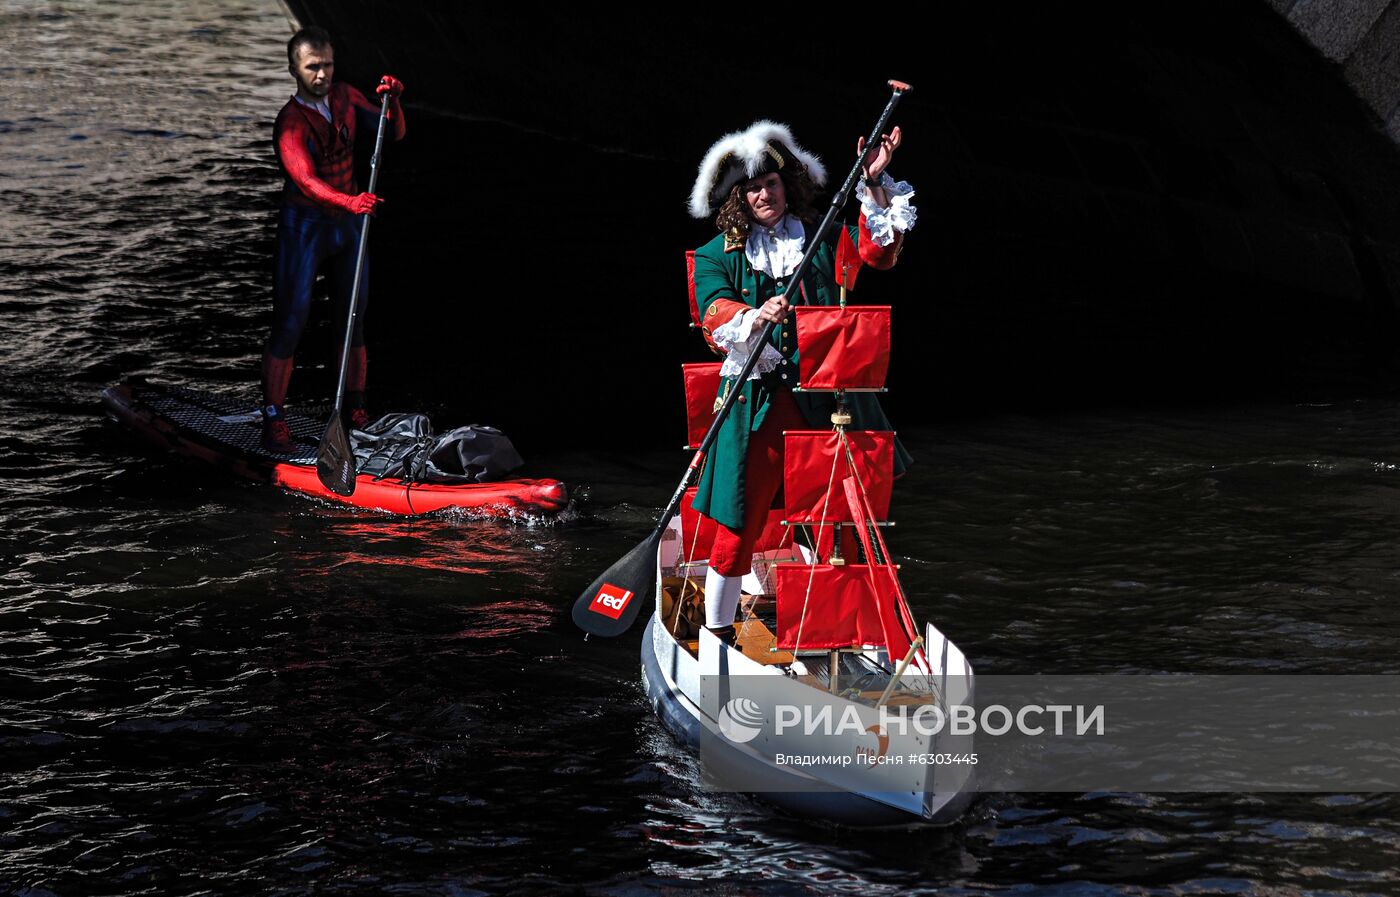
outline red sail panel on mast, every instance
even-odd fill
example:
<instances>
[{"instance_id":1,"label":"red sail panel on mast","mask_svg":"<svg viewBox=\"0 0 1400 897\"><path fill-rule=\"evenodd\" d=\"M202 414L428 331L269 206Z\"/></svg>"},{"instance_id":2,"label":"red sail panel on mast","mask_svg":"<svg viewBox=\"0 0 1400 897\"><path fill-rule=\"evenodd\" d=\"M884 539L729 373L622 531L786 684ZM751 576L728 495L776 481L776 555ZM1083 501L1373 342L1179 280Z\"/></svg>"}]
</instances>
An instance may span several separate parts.
<instances>
[{"instance_id":1,"label":"red sail panel on mast","mask_svg":"<svg viewBox=\"0 0 1400 897\"><path fill-rule=\"evenodd\" d=\"M682 556L687 562L707 559L711 552L718 526L717 522L701 514L693 508L692 504L697 492L696 487L688 489L681 503L680 512L682 539ZM774 509L769 515L766 525L755 546L755 553L786 547L792 543L791 532L782 523L784 517L781 509Z\"/></svg>"},{"instance_id":2,"label":"red sail panel on mast","mask_svg":"<svg viewBox=\"0 0 1400 897\"><path fill-rule=\"evenodd\" d=\"M896 605L900 614L900 619L904 622L906 633L916 634L920 631L914 620L894 566L888 566L888 572L897 600ZM869 515L869 507L866 497L861 496L858 483L853 478L847 480L845 486L848 503L860 503L864 512ZM869 534L878 548L880 555L887 559L892 557L879 527L869 527ZM864 547L868 554L870 548Z\"/></svg>"},{"instance_id":3,"label":"red sail panel on mast","mask_svg":"<svg viewBox=\"0 0 1400 897\"><path fill-rule=\"evenodd\" d=\"M891 660L902 660L909 652L913 636L905 629L904 622L912 624L891 558L885 552L883 564L866 566L871 592L876 598L878 616L888 654ZM867 559L872 561L876 558L870 533L867 496L861 494L859 483L852 477L843 482L843 489L853 513L858 536ZM881 549L887 551L881 539Z\"/></svg>"},{"instance_id":4,"label":"red sail panel on mast","mask_svg":"<svg viewBox=\"0 0 1400 897\"><path fill-rule=\"evenodd\" d=\"M687 449L697 449L715 416L715 402L719 387L721 362L682 364L687 417Z\"/></svg>"},{"instance_id":5,"label":"red sail panel on mast","mask_svg":"<svg viewBox=\"0 0 1400 897\"><path fill-rule=\"evenodd\" d=\"M842 307L799 307L795 309L799 360L799 380L801 388L810 390L875 389L884 388L890 357L890 306L848 306Z\"/></svg>"},{"instance_id":6,"label":"red sail panel on mast","mask_svg":"<svg viewBox=\"0 0 1400 897\"><path fill-rule=\"evenodd\" d=\"M855 465L853 470L837 430L818 431L789 431L785 432L784 499L787 520L794 523L851 522L853 518L841 484L851 475L859 477L869 497L873 511L881 521L887 518L893 481L893 454L894 432L845 430Z\"/></svg>"},{"instance_id":7,"label":"red sail panel on mast","mask_svg":"<svg viewBox=\"0 0 1400 897\"><path fill-rule=\"evenodd\" d=\"M777 647L784 650L801 649L821 650L859 645L884 645L886 639L878 608L889 598L878 599L872 591L873 580L866 565L848 565L836 567L828 565L779 564L775 568L777 599Z\"/></svg>"}]
</instances>

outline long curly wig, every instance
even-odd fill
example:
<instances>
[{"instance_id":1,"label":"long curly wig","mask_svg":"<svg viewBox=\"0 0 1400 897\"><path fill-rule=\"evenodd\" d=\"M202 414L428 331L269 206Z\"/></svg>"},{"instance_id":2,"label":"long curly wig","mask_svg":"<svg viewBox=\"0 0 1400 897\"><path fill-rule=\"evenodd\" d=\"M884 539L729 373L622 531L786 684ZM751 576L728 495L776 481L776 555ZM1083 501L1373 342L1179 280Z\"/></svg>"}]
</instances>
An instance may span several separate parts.
<instances>
[{"instance_id":1,"label":"long curly wig","mask_svg":"<svg viewBox=\"0 0 1400 897\"><path fill-rule=\"evenodd\" d=\"M733 186L719 210L715 220L716 227L724 234L729 243L742 245L751 231L753 223L751 212L744 194L747 181L741 181ZM818 188L805 168L798 167L791 171L779 171L785 190L787 212L807 224L815 222L818 217L816 198Z\"/></svg>"}]
</instances>

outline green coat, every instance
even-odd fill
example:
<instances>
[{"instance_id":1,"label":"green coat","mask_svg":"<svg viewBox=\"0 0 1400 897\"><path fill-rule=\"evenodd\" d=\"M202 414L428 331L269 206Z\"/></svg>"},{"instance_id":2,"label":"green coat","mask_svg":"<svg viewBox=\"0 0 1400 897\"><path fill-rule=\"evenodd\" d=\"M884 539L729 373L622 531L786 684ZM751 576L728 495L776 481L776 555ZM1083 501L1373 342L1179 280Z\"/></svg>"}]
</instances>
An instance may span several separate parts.
<instances>
[{"instance_id":1,"label":"green coat","mask_svg":"<svg viewBox=\"0 0 1400 897\"><path fill-rule=\"evenodd\" d=\"M694 508L729 528L742 529L744 514L745 459L750 434L760 428L776 390L793 388L798 376L795 316L791 316L771 334L770 340L785 360L776 370L741 385L741 398L733 405L709 453L699 481ZM755 309L783 290L782 282L752 268L742 248L726 253L723 233L695 251L695 294L702 321L717 298L742 301ZM839 306L839 286L834 275L839 232L833 229L814 255L803 281L809 305ZM855 429L892 430L874 394L852 392L846 396ZM812 429L831 429L830 413L835 409L834 396L824 393L798 393L793 396ZM895 443L895 473L902 473L912 460L901 444ZM717 399L735 387L734 378L722 379ZM859 238L853 226L848 230L853 243ZM791 292L795 304L803 302L798 292Z\"/></svg>"}]
</instances>

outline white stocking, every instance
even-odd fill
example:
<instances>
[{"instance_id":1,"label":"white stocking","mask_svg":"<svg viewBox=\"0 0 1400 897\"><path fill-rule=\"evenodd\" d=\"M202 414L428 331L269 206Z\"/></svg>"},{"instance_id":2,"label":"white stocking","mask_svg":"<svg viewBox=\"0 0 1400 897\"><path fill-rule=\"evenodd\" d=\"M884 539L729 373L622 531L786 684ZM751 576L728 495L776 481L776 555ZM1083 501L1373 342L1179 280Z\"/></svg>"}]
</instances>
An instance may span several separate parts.
<instances>
[{"instance_id":1,"label":"white stocking","mask_svg":"<svg viewBox=\"0 0 1400 897\"><path fill-rule=\"evenodd\" d=\"M733 625L740 596L741 576L725 576L710 568L707 573L705 585L705 608L707 628L717 629Z\"/></svg>"}]
</instances>

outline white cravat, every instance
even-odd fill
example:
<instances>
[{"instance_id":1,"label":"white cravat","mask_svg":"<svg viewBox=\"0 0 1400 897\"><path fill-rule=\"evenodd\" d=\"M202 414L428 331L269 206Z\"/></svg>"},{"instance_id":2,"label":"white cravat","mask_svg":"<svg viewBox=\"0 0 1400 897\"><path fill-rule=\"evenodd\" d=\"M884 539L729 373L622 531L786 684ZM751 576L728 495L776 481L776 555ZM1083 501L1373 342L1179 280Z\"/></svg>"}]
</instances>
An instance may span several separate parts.
<instances>
[{"instance_id":1,"label":"white cravat","mask_svg":"<svg viewBox=\"0 0 1400 897\"><path fill-rule=\"evenodd\" d=\"M785 215L772 229L755 224L746 239L745 254L752 267L776 279L786 277L796 269L802 258L805 246L805 229L801 220L789 215Z\"/></svg>"},{"instance_id":2,"label":"white cravat","mask_svg":"<svg viewBox=\"0 0 1400 897\"><path fill-rule=\"evenodd\" d=\"M805 245L805 228L799 219L786 215L772 228L754 224L746 240L745 255L754 270L763 272L776 280L793 274L802 259ZM752 353L759 349L758 338L761 333L756 309L751 309L736 316L729 322L713 331L712 338L718 347L727 353L720 372L721 377L736 377ZM761 346L760 357L749 378L754 379L777 368L783 357L770 343Z\"/></svg>"}]
</instances>

